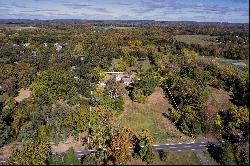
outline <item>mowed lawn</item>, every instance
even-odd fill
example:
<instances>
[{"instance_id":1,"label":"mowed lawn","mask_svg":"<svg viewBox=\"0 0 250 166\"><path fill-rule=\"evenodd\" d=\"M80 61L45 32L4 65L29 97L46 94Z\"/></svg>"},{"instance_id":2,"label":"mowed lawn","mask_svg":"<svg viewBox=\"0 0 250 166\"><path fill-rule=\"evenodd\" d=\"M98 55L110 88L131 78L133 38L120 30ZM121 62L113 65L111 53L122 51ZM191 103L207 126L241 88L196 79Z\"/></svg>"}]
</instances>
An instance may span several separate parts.
<instances>
[{"instance_id":1,"label":"mowed lawn","mask_svg":"<svg viewBox=\"0 0 250 166\"><path fill-rule=\"evenodd\" d=\"M149 129L154 139L154 143L174 143L182 141L190 141L191 139L180 132L170 120L166 118L163 114L167 109L171 107L168 101L165 97L162 88L156 88L154 93L148 97L147 102L144 104L138 103L131 101L129 97L126 97L124 106L125 110L116 120L116 124L121 126L130 127L134 132L139 133L143 129Z\"/></svg>"},{"instance_id":2,"label":"mowed lawn","mask_svg":"<svg viewBox=\"0 0 250 166\"><path fill-rule=\"evenodd\" d=\"M159 153L155 152L156 156L155 161L151 164L148 165L201 165L201 163L199 159L195 153L193 152L170 152L169 156L168 157L167 161L161 161L159 155ZM140 160L132 159L132 160L128 162L128 165L146 165L146 162L144 162Z\"/></svg>"}]
</instances>

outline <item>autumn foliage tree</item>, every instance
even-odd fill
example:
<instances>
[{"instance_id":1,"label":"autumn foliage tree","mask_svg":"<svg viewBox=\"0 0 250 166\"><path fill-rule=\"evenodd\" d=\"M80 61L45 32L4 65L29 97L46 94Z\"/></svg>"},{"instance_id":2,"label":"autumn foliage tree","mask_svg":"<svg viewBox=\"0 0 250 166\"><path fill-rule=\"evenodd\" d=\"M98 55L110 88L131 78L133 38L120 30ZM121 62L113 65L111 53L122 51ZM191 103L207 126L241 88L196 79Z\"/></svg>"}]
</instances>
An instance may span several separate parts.
<instances>
[{"instance_id":1,"label":"autumn foliage tree","mask_svg":"<svg viewBox=\"0 0 250 166\"><path fill-rule=\"evenodd\" d=\"M153 142L153 139L148 129L144 130L142 130L139 134L139 139L136 145L135 150L135 157L144 161L148 164L152 163L154 161L155 157L152 146L151 146Z\"/></svg>"},{"instance_id":2,"label":"autumn foliage tree","mask_svg":"<svg viewBox=\"0 0 250 166\"><path fill-rule=\"evenodd\" d=\"M48 146L45 144L34 141L27 141L23 146L21 149L17 149L12 152L11 156L7 159L6 163L9 165L45 165L47 164L48 154Z\"/></svg>"},{"instance_id":3,"label":"autumn foliage tree","mask_svg":"<svg viewBox=\"0 0 250 166\"><path fill-rule=\"evenodd\" d=\"M129 161L131 157L131 153L129 148L132 146L131 141L132 131L128 128L122 128L120 132L116 133L112 136L110 144L108 148L107 149L107 163L117 165L126 164L128 160Z\"/></svg>"}]
</instances>

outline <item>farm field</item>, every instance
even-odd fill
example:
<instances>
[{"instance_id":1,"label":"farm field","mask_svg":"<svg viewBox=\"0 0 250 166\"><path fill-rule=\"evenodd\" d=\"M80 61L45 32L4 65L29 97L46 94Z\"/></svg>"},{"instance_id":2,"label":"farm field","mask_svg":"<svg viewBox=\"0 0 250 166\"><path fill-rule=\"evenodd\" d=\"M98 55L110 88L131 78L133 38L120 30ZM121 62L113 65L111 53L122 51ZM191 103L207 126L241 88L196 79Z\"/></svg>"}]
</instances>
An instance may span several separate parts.
<instances>
[{"instance_id":1,"label":"farm field","mask_svg":"<svg viewBox=\"0 0 250 166\"><path fill-rule=\"evenodd\" d=\"M183 42L189 44L200 44L201 46L216 45L215 41L217 36L203 35L179 35L175 36L175 38L177 41Z\"/></svg>"}]
</instances>

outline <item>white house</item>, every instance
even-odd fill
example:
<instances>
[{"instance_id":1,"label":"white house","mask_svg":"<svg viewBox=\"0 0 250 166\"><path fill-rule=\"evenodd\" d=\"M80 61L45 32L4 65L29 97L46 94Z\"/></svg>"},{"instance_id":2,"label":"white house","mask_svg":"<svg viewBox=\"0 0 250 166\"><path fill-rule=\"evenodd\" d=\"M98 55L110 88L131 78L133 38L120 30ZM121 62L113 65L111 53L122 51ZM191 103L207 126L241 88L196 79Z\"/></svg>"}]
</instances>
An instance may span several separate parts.
<instances>
[{"instance_id":1,"label":"white house","mask_svg":"<svg viewBox=\"0 0 250 166\"><path fill-rule=\"evenodd\" d=\"M131 76L126 75L126 76L123 77L122 80L123 83L128 86L128 85L132 83L132 79Z\"/></svg>"},{"instance_id":2,"label":"white house","mask_svg":"<svg viewBox=\"0 0 250 166\"><path fill-rule=\"evenodd\" d=\"M62 47L59 43L55 43L54 46L56 47L56 51L59 51L63 48Z\"/></svg>"},{"instance_id":3,"label":"white house","mask_svg":"<svg viewBox=\"0 0 250 166\"><path fill-rule=\"evenodd\" d=\"M24 47L28 47L30 44L31 43L27 43L23 44Z\"/></svg>"},{"instance_id":4,"label":"white house","mask_svg":"<svg viewBox=\"0 0 250 166\"><path fill-rule=\"evenodd\" d=\"M116 82L122 81L121 80L121 76L117 75L116 76L115 78Z\"/></svg>"}]
</instances>

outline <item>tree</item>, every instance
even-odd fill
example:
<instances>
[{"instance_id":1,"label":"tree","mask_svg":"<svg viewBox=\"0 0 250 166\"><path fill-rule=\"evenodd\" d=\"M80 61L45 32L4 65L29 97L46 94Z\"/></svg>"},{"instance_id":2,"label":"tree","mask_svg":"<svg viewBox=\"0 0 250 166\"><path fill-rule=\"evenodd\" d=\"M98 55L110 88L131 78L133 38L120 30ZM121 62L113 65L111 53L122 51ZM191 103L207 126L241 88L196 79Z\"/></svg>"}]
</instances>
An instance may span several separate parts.
<instances>
[{"instance_id":1,"label":"tree","mask_svg":"<svg viewBox=\"0 0 250 166\"><path fill-rule=\"evenodd\" d=\"M74 150L72 147L68 149L65 154L63 158L63 164L66 165L79 165L80 163L80 162L75 155Z\"/></svg>"},{"instance_id":2,"label":"tree","mask_svg":"<svg viewBox=\"0 0 250 166\"><path fill-rule=\"evenodd\" d=\"M128 128L123 128L122 130L117 133L114 134L111 138L110 144L108 148L107 149L107 162L108 164L121 165L128 163L126 162L131 158L131 154L128 148L132 146L131 141L130 139L132 135L132 131Z\"/></svg>"},{"instance_id":3,"label":"tree","mask_svg":"<svg viewBox=\"0 0 250 166\"><path fill-rule=\"evenodd\" d=\"M227 118L229 125L228 127L231 129L241 129L245 130L242 128L246 126L244 125L249 123L249 110L246 108L240 106L238 107L234 105L235 106L230 107L227 112L228 114L228 118Z\"/></svg>"},{"instance_id":4,"label":"tree","mask_svg":"<svg viewBox=\"0 0 250 166\"><path fill-rule=\"evenodd\" d=\"M84 53L84 48L82 44L83 43L79 43L76 45L75 46L73 50L73 52L75 55L79 55Z\"/></svg>"},{"instance_id":5,"label":"tree","mask_svg":"<svg viewBox=\"0 0 250 166\"><path fill-rule=\"evenodd\" d=\"M135 150L135 157L141 159L149 164L153 162L155 158L151 144L153 143L153 139L149 131L150 130L142 130L139 134L139 140L136 145Z\"/></svg>"},{"instance_id":6,"label":"tree","mask_svg":"<svg viewBox=\"0 0 250 166\"><path fill-rule=\"evenodd\" d=\"M92 71L94 81L98 82L99 81L104 79L105 78L105 74L103 70L98 66L99 67L95 67Z\"/></svg>"},{"instance_id":7,"label":"tree","mask_svg":"<svg viewBox=\"0 0 250 166\"><path fill-rule=\"evenodd\" d=\"M126 71L126 70L128 67L128 65L124 59L120 59L116 61L118 62L115 63L115 67L116 71L122 71L120 72L125 71Z\"/></svg>"},{"instance_id":8,"label":"tree","mask_svg":"<svg viewBox=\"0 0 250 166\"><path fill-rule=\"evenodd\" d=\"M50 165L63 165L64 163L63 162L63 158L60 156L56 154L52 154L54 155L50 155L48 159L49 166Z\"/></svg>"},{"instance_id":9,"label":"tree","mask_svg":"<svg viewBox=\"0 0 250 166\"><path fill-rule=\"evenodd\" d=\"M160 159L163 161L167 161L169 157L170 153L170 151L160 151Z\"/></svg>"},{"instance_id":10,"label":"tree","mask_svg":"<svg viewBox=\"0 0 250 166\"><path fill-rule=\"evenodd\" d=\"M223 126L223 121L220 115L217 113L215 119L214 120L214 124L216 129L221 130Z\"/></svg>"},{"instance_id":11,"label":"tree","mask_svg":"<svg viewBox=\"0 0 250 166\"><path fill-rule=\"evenodd\" d=\"M137 87L137 88L142 90L145 96L148 96L152 94L157 84L156 78L154 73L152 71L148 70L149 71L139 73L139 74L138 78L134 80L134 86Z\"/></svg>"},{"instance_id":12,"label":"tree","mask_svg":"<svg viewBox=\"0 0 250 166\"><path fill-rule=\"evenodd\" d=\"M24 123L22 126L18 135L18 140L25 141L29 139L35 139L37 136L37 129L36 129L31 121Z\"/></svg>"},{"instance_id":13,"label":"tree","mask_svg":"<svg viewBox=\"0 0 250 166\"><path fill-rule=\"evenodd\" d=\"M89 109L85 108L82 107L82 108L75 109L70 111L67 118L65 120L65 124L70 127L73 132L73 133L77 134L84 131L88 129L94 130L98 127L100 122L99 120L99 116L97 112L95 112L95 110L90 111Z\"/></svg>"},{"instance_id":14,"label":"tree","mask_svg":"<svg viewBox=\"0 0 250 166\"><path fill-rule=\"evenodd\" d=\"M136 102L141 103L145 103L146 101L146 96L144 96L143 90L139 89L135 87L134 89L133 87L133 89L130 95L131 95L131 99Z\"/></svg>"},{"instance_id":15,"label":"tree","mask_svg":"<svg viewBox=\"0 0 250 166\"><path fill-rule=\"evenodd\" d=\"M45 144L30 140L26 142L20 150L17 149L12 152L11 156L7 159L6 163L9 165L45 165L47 164L48 154L48 146Z\"/></svg>"},{"instance_id":16,"label":"tree","mask_svg":"<svg viewBox=\"0 0 250 166\"><path fill-rule=\"evenodd\" d=\"M81 158L81 164L84 165L102 165L104 164L105 156L104 151L99 151L101 150L97 151L91 153L87 155L83 155Z\"/></svg>"},{"instance_id":17,"label":"tree","mask_svg":"<svg viewBox=\"0 0 250 166\"><path fill-rule=\"evenodd\" d=\"M224 143L226 144L222 144L221 149L219 153L220 163L223 165L236 165L236 160L234 155L234 151L232 145L228 143Z\"/></svg>"},{"instance_id":18,"label":"tree","mask_svg":"<svg viewBox=\"0 0 250 166\"><path fill-rule=\"evenodd\" d=\"M14 137L14 133L10 126L7 125L2 116L1 114L0 117L0 147L1 147L6 144L12 141Z\"/></svg>"},{"instance_id":19,"label":"tree","mask_svg":"<svg viewBox=\"0 0 250 166\"><path fill-rule=\"evenodd\" d=\"M98 106L96 107L98 107L102 110L106 112L113 114L111 115L116 115L120 113L124 110L123 105L123 98L121 96L116 98L115 99L107 95L104 95L100 96L100 97L98 101Z\"/></svg>"},{"instance_id":20,"label":"tree","mask_svg":"<svg viewBox=\"0 0 250 166\"><path fill-rule=\"evenodd\" d=\"M33 81L30 88L34 97L37 98L41 97L42 94L47 94L48 96L49 101L54 102L61 99L66 100L72 101L76 101L77 97L77 82L74 78L73 74L71 72L64 70L51 70L51 69L43 72Z\"/></svg>"},{"instance_id":21,"label":"tree","mask_svg":"<svg viewBox=\"0 0 250 166\"><path fill-rule=\"evenodd\" d=\"M11 124L12 128L15 130L16 134L17 135L18 135L21 127L24 122L28 119L29 115L29 113L25 110L22 109L22 108L18 108L14 110L13 121Z\"/></svg>"}]
</instances>

